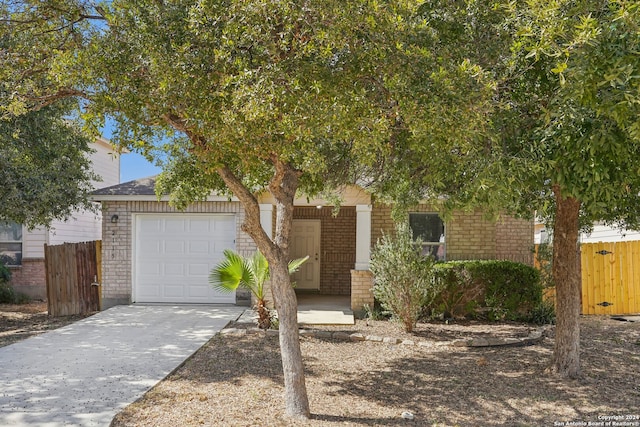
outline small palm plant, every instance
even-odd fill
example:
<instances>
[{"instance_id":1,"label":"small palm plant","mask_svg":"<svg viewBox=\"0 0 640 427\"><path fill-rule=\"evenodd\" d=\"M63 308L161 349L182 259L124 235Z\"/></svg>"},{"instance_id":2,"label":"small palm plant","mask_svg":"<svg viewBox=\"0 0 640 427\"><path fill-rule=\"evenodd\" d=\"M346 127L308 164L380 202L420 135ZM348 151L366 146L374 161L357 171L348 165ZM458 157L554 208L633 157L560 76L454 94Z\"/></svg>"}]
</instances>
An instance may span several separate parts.
<instances>
[{"instance_id":1,"label":"small palm plant","mask_svg":"<svg viewBox=\"0 0 640 427\"><path fill-rule=\"evenodd\" d=\"M264 293L264 284L269 278L269 270L268 261L261 252L257 251L250 257L243 257L233 250L224 250L225 259L218 264L211 272L209 279L210 284L217 290L221 292L232 292L239 287L243 287L251 292L255 298L256 302L254 308L258 315L258 324L261 329L268 329L271 324L271 313L266 304L266 299ZM294 273L310 257L306 257L293 260L289 263L289 274Z\"/></svg>"}]
</instances>

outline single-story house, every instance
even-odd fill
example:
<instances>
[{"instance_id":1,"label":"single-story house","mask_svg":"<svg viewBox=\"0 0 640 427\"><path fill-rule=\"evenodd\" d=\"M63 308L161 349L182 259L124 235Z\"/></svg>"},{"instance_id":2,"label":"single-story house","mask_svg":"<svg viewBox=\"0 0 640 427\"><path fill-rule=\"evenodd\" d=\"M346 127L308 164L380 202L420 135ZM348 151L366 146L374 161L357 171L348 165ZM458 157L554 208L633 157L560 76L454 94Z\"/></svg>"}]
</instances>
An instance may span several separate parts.
<instances>
[{"instance_id":1,"label":"single-story house","mask_svg":"<svg viewBox=\"0 0 640 427\"><path fill-rule=\"evenodd\" d=\"M0 221L0 259L10 270L12 274L11 285L15 290L26 294L33 298L40 299L46 299L46 285L44 251L44 245L54 245L87 241L100 240L102 235L102 220L100 210L94 211L77 211L66 221L58 220L53 221L50 227L41 227L30 230L22 224ZM98 138L91 146L92 152L88 154L92 167L93 172L100 177L100 181L91 182L94 188L109 187L120 183L120 155L115 152L109 140Z\"/></svg>"},{"instance_id":2,"label":"single-story house","mask_svg":"<svg viewBox=\"0 0 640 427\"><path fill-rule=\"evenodd\" d=\"M102 203L103 220L102 275L103 309L117 304L144 303L238 303L236 294L218 294L208 284L209 271L222 259L223 249L232 248L245 256L255 252L255 244L241 229L244 212L241 203L235 199L213 195L205 201L193 203L183 212L170 206L166 197L158 199L154 193L155 177L150 177L101 189L93 192L93 199ZM355 186L343 191L343 202L336 216L325 200L296 199L291 250L292 259L308 255L310 259L293 278L299 292L350 296L352 309L361 310L364 304L373 304L369 266L371 249L383 233L394 230L390 207L375 202L368 193ZM534 222L504 216L496 222L484 219L481 212L457 212L446 224L428 205L421 205L409 214L409 223L414 232L421 235L426 243L424 250L441 259L508 259L532 264ZM273 236L275 213L273 200L267 195L260 199L261 219L264 229Z\"/></svg>"}]
</instances>

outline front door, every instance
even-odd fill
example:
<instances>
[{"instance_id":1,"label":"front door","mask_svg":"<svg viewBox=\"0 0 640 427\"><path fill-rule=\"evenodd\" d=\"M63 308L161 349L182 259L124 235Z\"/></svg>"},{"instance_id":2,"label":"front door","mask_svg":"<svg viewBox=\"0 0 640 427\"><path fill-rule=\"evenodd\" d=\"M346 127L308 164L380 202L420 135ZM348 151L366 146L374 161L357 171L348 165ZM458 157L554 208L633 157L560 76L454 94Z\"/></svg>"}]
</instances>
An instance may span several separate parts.
<instances>
[{"instance_id":1,"label":"front door","mask_svg":"<svg viewBox=\"0 0 640 427\"><path fill-rule=\"evenodd\" d=\"M292 281L296 283L296 289L313 290L319 290L320 284L320 244L321 224L321 220L293 220L292 241L290 249L290 255L292 259L302 258L308 255L309 259L302 265L298 271L292 275Z\"/></svg>"}]
</instances>

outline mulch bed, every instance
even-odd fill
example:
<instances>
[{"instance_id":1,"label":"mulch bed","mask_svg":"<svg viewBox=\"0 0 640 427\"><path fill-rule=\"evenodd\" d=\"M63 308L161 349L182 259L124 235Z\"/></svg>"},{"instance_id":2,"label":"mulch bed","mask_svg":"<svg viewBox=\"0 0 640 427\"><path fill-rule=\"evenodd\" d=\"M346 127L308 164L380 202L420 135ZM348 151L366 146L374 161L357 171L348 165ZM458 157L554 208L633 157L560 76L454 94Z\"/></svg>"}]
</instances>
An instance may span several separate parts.
<instances>
[{"instance_id":1,"label":"mulch bed","mask_svg":"<svg viewBox=\"0 0 640 427\"><path fill-rule=\"evenodd\" d=\"M604 317L586 317L581 319L583 377L575 380L565 380L552 377L546 372L553 348L553 329L540 345L498 348L458 348L446 346L421 347L371 342L353 342L305 336L301 339L312 418L306 421L292 421L284 416L282 397L282 370L277 336L250 334L239 336L216 336L181 367L137 401L115 417L112 426L326 426L339 425L360 426L391 425L440 426L549 426L572 422L596 422L603 416L635 417L640 411L640 323L620 322ZM395 325L384 322L360 322L351 327L323 327L327 330L356 331L372 335L407 337L440 341L478 336L519 336L528 332L531 327L517 324L422 324L414 334L406 335ZM414 416L413 421L401 417L406 411Z\"/></svg>"}]
</instances>

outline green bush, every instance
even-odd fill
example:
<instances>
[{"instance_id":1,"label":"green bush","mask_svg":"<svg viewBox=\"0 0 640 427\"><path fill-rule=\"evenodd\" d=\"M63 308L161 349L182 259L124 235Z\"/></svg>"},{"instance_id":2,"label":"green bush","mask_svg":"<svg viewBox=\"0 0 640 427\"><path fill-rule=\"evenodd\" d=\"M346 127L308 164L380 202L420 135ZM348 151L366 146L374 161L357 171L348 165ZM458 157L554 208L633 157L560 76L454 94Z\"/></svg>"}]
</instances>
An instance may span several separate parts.
<instances>
[{"instance_id":1,"label":"green bush","mask_svg":"<svg viewBox=\"0 0 640 427\"><path fill-rule=\"evenodd\" d=\"M433 314L441 314L452 317L463 317L485 318L492 320L529 320L532 311L542 303L542 289L539 272L534 268L524 264L508 261L492 261L456 261L439 264L435 269L435 276L437 281L442 284L442 291L436 298L432 307Z\"/></svg>"},{"instance_id":2,"label":"green bush","mask_svg":"<svg viewBox=\"0 0 640 427\"><path fill-rule=\"evenodd\" d=\"M0 284L4 284L9 282L11 278L11 271L3 264L1 260L0 261Z\"/></svg>"},{"instance_id":3,"label":"green bush","mask_svg":"<svg viewBox=\"0 0 640 427\"><path fill-rule=\"evenodd\" d=\"M407 225L397 225L395 236L384 235L372 251L371 268L374 279L373 292L374 296L380 303L383 309L391 315L393 320L401 322L405 331L411 332L425 308L431 305L439 290L432 274L434 260L421 254L421 242L413 240L410 229Z\"/></svg>"},{"instance_id":4,"label":"green bush","mask_svg":"<svg viewBox=\"0 0 640 427\"><path fill-rule=\"evenodd\" d=\"M428 309L433 318L441 316L445 318L466 317L473 317L479 301L484 299L484 290L483 286L475 281L471 275L464 262L447 262L436 264L434 268L434 279L439 285L440 291L434 300L434 303Z\"/></svg>"},{"instance_id":5,"label":"green bush","mask_svg":"<svg viewBox=\"0 0 640 427\"><path fill-rule=\"evenodd\" d=\"M556 320L555 305L553 301L547 300L542 300L541 303L532 310L529 317L528 322L539 325L555 324Z\"/></svg>"},{"instance_id":6,"label":"green bush","mask_svg":"<svg viewBox=\"0 0 640 427\"><path fill-rule=\"evenodd\" d=\"M16 300L17 296L15 291L9 284L5 282L6 283L0 283L0 303L9 304L14 304Z\"/></svg>"},{"instance_id":7,"label":"green bush","mask_svg":"<svg viewBox=\"0 0 640 427\"><path fill-rule=\"evenodd\" d=\"M11 304L24 304L29 302L30 298L28 295L15 291L9 283L11 276L11 272L0 260L0 303Z\"/></svg>"}]
</instances>

